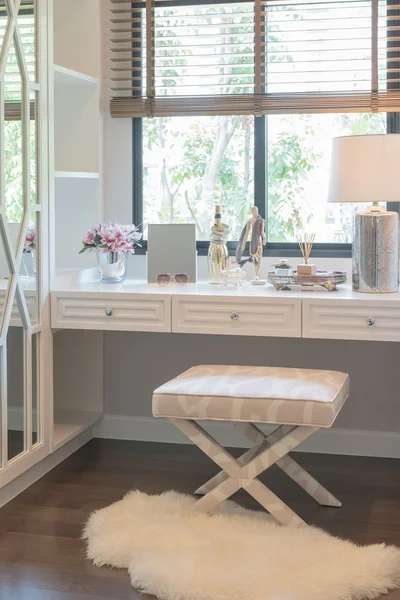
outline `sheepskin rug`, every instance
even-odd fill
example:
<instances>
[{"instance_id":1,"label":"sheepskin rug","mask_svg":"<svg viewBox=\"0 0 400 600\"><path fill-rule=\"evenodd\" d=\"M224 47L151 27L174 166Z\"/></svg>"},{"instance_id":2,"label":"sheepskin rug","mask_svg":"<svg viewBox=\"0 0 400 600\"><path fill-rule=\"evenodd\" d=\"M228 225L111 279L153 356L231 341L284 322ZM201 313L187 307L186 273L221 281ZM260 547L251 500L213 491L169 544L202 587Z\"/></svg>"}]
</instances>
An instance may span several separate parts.
<instances>
[{"instance_id":1,"label":"sheepskin rug","mask_svg":"<svg viewBox=\"0 0 400 600\"><path fill-rule=\"evenodd\" d=\"M138 590L152 594L163 600L355 600L374 599L391 589L400 585L400 549L382 544L361 547L331 536L319 529L308 526L296 528L277 525L266 513L248 511L229 501L224 503L215 514L199 514L192 510L195 498L173 492L152 496L133 490L121 500L92 514L85 527L83 536L87 541L87 555L97 566L106 565L129 569L132 585Z\"/></svg>"}]
</instances>

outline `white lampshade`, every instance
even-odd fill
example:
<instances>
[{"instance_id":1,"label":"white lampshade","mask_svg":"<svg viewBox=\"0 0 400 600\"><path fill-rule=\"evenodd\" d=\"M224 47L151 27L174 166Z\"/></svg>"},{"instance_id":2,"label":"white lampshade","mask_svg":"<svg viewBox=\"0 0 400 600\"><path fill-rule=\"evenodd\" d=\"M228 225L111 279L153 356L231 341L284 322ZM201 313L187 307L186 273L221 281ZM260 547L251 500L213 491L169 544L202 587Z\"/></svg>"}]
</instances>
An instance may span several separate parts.
<instances>
[{"instance_id":1,"label":"white lampshade","mask_svg":"<svg viewBox=\"0 0 400 600\"><path fill-rule=\"evenodd\" d=\"M400 134L379 134L342 137L333 139L331 168L328 198L328 202L400 202L400 186L399 182L400 164Z\"/></svg>"}]
</instances>

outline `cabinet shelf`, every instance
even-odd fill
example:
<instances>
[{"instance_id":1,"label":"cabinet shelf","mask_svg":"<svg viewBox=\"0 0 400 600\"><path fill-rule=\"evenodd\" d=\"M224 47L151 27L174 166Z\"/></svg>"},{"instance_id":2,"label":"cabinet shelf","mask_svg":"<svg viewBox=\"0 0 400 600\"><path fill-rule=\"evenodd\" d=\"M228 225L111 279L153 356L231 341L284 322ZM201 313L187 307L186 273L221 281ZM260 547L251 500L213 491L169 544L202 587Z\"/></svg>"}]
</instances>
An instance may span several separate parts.
<instances>
[{"instance_id":1,"label":"cabinet shelf","mask_svg":"<svg viewBox=\"0 0 400 600\"><path fill-rule=\"evenodd\" d=\"M90 172L70 171L55 171L55 177L61 179L77 179L81 178L86 179L99 179L99 173L97 172Z\"/></svg>"},{"instance_id":2,"label":"cabinet shelf","mask_svg":"<svg viewBox=\"0 0 400 600\"><path fill-rule=\"evenodd\" d=\"M82 411L67 411L56 411L54 417L53 440L53 450L56 450L99 421L103 416L102 412Z\"/></svg>"},{"instance_id":3,"label":"cabinet shelf","mask_svg":"<svg viewBox=\"0 0 400 600\"><path fill-rule=\"evenodd\" d=\"M98 86L99 82L99 79L83 73L69 69L60 65L54 64L54 79L55 85L74 86Z\"/></svg>"}]
</instances>

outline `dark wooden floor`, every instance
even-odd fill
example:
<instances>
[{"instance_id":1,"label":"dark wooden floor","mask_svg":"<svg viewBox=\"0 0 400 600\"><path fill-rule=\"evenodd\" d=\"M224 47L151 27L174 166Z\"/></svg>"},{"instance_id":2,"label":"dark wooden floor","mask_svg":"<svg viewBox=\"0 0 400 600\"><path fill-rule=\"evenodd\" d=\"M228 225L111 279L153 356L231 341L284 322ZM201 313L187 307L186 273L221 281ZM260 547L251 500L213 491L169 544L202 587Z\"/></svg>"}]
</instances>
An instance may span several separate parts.
<instances>
[{"instance_id":1,"label":"dark wooden floor","mask_svg":"<svg viewBox=\"0 0 400 600\"><path fill-rule=\"evenodd\" d=\"M0 600L88 600L92 599L124 600L144 598L131 589L127 572L95 567L85 558L85 546L80 537L82 526L90 512L120 499L124 493L134 487L150 493L158 493L170 488L189 493L215 473L215 467L197 448L186 446L99 440L92 441L5 507L0 510ZM296 459L344 502L341 509L321 508L275 467L270 470L264 480L307 521L337 535L346 537L359 543L383 542L400 545L400 461L297 453ZM243 492L234 499L248 507L256 507L256 503ZM385 596L385 600L400 600L400 591Z\"/></svg>"}]
</instances>

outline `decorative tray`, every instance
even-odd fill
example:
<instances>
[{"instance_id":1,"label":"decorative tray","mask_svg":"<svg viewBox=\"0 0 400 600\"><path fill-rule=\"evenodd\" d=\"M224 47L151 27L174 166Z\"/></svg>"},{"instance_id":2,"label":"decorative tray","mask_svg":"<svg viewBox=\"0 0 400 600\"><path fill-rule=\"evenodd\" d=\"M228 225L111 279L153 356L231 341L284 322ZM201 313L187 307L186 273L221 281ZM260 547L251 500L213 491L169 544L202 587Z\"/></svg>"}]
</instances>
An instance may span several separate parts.
<instances>
[{"instance_id":1,"label":"decorative tray","mask_svg":"<svg viewBox=\"0 0 400 600\"><path fill-rule=\"evenodd\" d=\"M317 271L316 275L306 276L298 275L295 270L292 275L276 275L275 272L269 272L267 280L274 286L276 290L290 290L290 285L313 286L322 286L331 292L337 289L337 284L346 283L347 279L347 273L338 271Z\"/></svg>"}]
</instances>

